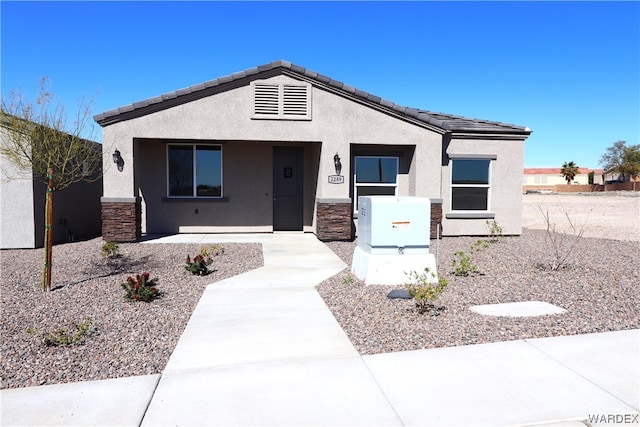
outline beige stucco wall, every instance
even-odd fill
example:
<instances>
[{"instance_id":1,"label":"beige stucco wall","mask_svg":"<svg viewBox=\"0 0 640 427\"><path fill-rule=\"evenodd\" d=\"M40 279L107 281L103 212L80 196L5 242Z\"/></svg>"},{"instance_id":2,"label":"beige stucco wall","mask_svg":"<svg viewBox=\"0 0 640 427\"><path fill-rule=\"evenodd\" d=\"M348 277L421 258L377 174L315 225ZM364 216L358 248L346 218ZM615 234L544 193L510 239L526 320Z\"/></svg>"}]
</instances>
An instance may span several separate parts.
<instances>
[{"instance_id":1,"label":"beige stucco wall","mask_svg":"<svg viewBox=\"0 0 640 427\"><path fill-rule=\"evenodd\" d=\"M399 194L440 198L441 135L434 131L407 122L315 87L312 91L312 121L252 120L252 86L247 85L144 116L103 127L103 151L105 162L104 199L127 199L140 194L143 199L143 231L151 232L176 231L270 231L272 214L272 147L276 145L301 144L305 146L305 229L312 231L315 224L313 208L315 199L349 199L352 193L350 151L361 145L396 145L407 156L402 159ZM137 140L139 138L158 140L165 139L190 139L223 143L224 195L230 198L228 202L169 202L161 200L166 194L165 158L164 143ZM327 176L335 174L333 157L337 152L342 159L344 184L329 184ZM125 163L122 171L118 171L110 158L115 148L120 151ZM284 75L268 79L279 82L292 80ZM138 172L135 181L133 165ZM206 225L210 219L216 226Z\"/></svg>"},{"instance_id":2,"label":"beige stucco wall","mask_svg":"<svg viewBox=\"0 0 640 427\"><path fill-rule=\"evenodd\" d=\"M30 170L20 170L10 161L0 154L0 248L35 248L44 246L44 227L46 186L41 177L34 177ZM76 239L89 238L99 236L101 229L101 213L100 198L102 190L102 179L94 182L77 182L65 189L54 192L53 242L60 243L68 241L70 233ZM0 141L4 140L6 130L0 128Z\"/></svg>"},{"instance_id":3,"label":"beige stucco wall","mask_svg":"<svg viewBox=\"0 0 640 427\"><path fill-rule=\"evenodd\" d=\"M524 185L542 185L540 186L566 185L567 183L566 179L560 174L556 175L544 174L534 174L532 175L524 175ZM588 185L588 174L578 174L573 178L572 184ZM597 183L598 177L594 175L594 183Z\"/></svg>"},{"instance_id":4,"label":"beige stucco wall","mask_svg":"<svg viewBox=\"0 0 640 427\"><path fill-rule=\"evenodd\" d=\"M442 192L444 201L443 208L443 235L486 235L488 231L486 221L490 222L494 220L501 226L505 235L522 233L522 187L521 183L524 158L524 140L483 139L470 139L452 138L447 149L447 155L469 155L470 159L474 156L495 156L495 160L491 160L490 173L490 201L489 212L495 214L495 219L479 218L452 219L447 217L447 213L451 212L451 160L447 165L442 167Z\"/></svg>"},{"instance_id":5,"label":"beige stucco wall","mask_svg":"<svg viewBox=\"0 0 640 427\"><path fill-rule=\"evenodd\" d=\"M5 156L0 154L0 248L4 249L13 248L36 248L36 233L34 215L34 194L32 175L31 170L22 170L18 168ZM0 144L5 144L5 138L7 138L6 129L0 127Z\"/></svg>"}]
</instances>

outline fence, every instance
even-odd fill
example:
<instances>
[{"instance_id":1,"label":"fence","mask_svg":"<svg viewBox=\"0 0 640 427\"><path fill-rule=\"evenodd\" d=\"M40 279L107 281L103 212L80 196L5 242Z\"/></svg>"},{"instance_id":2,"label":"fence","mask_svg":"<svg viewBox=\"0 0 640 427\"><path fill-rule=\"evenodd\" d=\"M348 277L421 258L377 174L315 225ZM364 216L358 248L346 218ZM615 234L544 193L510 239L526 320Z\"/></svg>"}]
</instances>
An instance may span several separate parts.
<instances>
[{"instance_id":1,"label":"fence","mask_svg":"<svg viewBox=\"0 0 640 427\"><path fill-rule=\"evenodd\" d=\"M614 184L594 185L580 185L576 184L570 185L551 185L547 186L537 185L527 185L523 186L523 192L545 192L566 193L589 192L623 191L640 191L640 182L636 181L631 182L619 183Z\"/></svg>"}]
</instances>

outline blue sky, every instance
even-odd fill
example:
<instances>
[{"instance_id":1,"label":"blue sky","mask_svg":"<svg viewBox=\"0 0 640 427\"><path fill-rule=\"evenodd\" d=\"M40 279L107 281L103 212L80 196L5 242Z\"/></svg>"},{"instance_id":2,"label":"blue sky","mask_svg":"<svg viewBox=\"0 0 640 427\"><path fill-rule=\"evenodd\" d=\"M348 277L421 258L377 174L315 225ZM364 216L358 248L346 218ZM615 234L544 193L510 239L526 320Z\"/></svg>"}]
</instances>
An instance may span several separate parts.
<instances>
[{"instance_id":1,"label":"blue sky","mask_svg":"<svg viewBox=\"0 0 640 427\"><path fill-rule=\"evenodd\" d=\"M598 168L600 155L617 140L626 140L628 144L640 144L640 2L217 2L0 2L1 23L1 88L3 96L17 88L34 101L40 77L49 76L53 92L72 111L82 97L95 97L92 110L95 114L283 58L403 106L528 126L534 132L526 142L525 167L559 167L564 161L574 161L581 167Z\"/></svg>"}]
</instances>

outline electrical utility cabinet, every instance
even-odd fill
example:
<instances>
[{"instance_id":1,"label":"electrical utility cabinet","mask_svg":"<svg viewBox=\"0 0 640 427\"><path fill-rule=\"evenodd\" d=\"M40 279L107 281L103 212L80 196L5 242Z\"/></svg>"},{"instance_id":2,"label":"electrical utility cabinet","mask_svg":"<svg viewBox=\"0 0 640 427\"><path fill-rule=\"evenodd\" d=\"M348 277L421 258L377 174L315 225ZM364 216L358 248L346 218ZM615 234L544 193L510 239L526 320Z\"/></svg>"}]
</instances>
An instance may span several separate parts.
<instances>
[{"instance_id":1,"label":"electrical utility cabinet","mask_svg":"<svg viewBox=\"0 0 640 427\"><path fill-rule=\"evenodd\" d=\"M434 255L429 253L430 235L430 202L429 198L385 196L365 196L358 199L358 245L354 250L351 271L355 276L364 281L366 285L399 285L408 283L408 272L424 273L428 269L432 274L426 279L433 283L437 283L437 263Z\"/></svg>"},{"instance_id":2,"label":"electrical utility cabinet","mask_svg":"<svg viewBox=\"0 0 640 427\"><path fill-rule=\"evenodd\" d=\"M430 199L420 197L371 196L364 196L358 198L358 247L364 252L375 255L393 255L428 254L430 241Z\"/></svg>"}]
</instances>

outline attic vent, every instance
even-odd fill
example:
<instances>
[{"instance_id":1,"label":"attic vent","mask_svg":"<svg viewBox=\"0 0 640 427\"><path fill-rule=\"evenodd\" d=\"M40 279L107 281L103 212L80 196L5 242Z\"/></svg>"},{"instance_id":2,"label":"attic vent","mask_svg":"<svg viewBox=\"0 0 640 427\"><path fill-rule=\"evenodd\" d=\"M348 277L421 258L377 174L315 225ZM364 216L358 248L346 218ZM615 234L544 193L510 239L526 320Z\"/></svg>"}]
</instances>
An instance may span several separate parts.
<instances>
[{"instance_id":1,"label":"attic vent","mask_svg":"<svg viewBox=\"0 0 640 427\"><path fill-rule=\"evenodd\" d=\"M277 116L279 113L279 89L278 85L256 84L254 91L254 102L255 114L273 115Z\"/></svg>"},{"instance_id":2,"label":"attic vent","mask_svg":"<svg viewBox=\"0 0 640 427\"><path fill-rule=\"evenodd\" d=\"M310 107L311 105L310 100L311 86L308 84L297 85L285 84L252 83L253 89L253 103L254 111L253 118L260 119L311 120Z\"/></svg>"}]
</instances>

